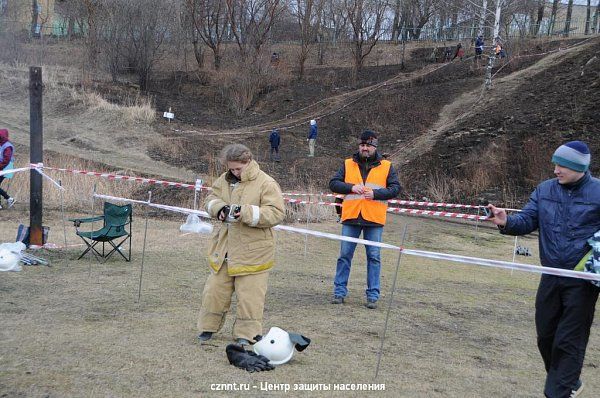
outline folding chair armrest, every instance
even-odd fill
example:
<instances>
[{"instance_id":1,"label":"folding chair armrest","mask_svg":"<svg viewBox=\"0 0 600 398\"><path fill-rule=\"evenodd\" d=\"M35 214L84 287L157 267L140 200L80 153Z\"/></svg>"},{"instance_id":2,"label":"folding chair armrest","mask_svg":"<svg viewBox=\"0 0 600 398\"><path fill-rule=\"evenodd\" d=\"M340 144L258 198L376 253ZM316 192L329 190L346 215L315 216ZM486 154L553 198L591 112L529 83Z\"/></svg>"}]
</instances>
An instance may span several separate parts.
<instances>
[{"instance_id":1,"label":"folding chair armrest","mask_svg":"<svg viewBox=\"0 0 600 398\"><path fill-rule=\"evenodd\" d=\"M68 220L73 222L75 227L79 228L78 227L83 223L86 223L100 221L104 219L104 216L98 216L94 217L84 218L80 218L68 219Z\"/></svg>"},{"instance_id":2,"label":"folding chair armrest","mask_svg":"<svg viewBox=\"0 0 600 398\"><path fill-rule=\"evenodd\" d=\"M68 221L83 223L93 222L98 221L100 221L104 219L104 216L94 216L96 217L82 218L78 218L68 219Z\"/></svg>"}]
</instances>

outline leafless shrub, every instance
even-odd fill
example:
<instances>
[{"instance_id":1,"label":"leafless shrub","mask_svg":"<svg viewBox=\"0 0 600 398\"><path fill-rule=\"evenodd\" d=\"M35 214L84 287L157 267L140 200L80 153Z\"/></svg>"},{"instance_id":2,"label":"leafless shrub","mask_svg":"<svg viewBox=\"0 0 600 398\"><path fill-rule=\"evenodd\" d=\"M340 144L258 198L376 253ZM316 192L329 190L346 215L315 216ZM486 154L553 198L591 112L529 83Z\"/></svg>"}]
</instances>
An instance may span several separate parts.
<instances>
[{"instance_id":1,"label":"leafless shrub","mask_svg":"<svg viewBox=\"0 0 600 398\"><path fill-rule=\"evenodd\" d=\"M255 59L239 59L222 68L216 74L216 83L220 90L222 96L226 101L234 112L239 116L243 114L253 103L258 95L284 83L290 80L289 71L276 68L271 66L267 57L262 56Z\"/></svg>"},{"instance_id":2,"label":"leafless shrub","mask_svg":"<svg viewBox=\"0 0 600 398\"><path fill-rule=\"evenodd\" d=\"M427 193L430 200L442 202L448 200L452 195L453 191L451 183L449 178L438 171L437 170L427 178Z\"/></svg>"}]
</instances>

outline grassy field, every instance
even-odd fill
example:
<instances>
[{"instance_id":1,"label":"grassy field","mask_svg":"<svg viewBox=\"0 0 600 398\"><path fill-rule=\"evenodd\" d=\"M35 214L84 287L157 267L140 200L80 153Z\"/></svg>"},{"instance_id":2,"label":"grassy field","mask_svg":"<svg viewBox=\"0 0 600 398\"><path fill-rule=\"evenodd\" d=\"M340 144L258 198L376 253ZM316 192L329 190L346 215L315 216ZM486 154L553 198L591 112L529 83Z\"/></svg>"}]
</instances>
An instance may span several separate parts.
<instances>
[{"instance_id":1,"label":"grassy field","mask_svg":"<svg viewBox=\"0 0 600 398\"><path fill-rule=\"evenodd\" d=\"M230 316L222 332L207 344L200 345L195 338L202 286L209 272L204 259L206 236L179 234L180 221L150 218L141 297L137 302L144 224L141 207L135 209L133 262L128 263L114 259L101 266L92 258L74 261L82 247L74 246L65 251L42 251L37 254L52 260L52 267L25 267L22 272L0 273L0 396L13 397L142 397L285 396L494 397L541 397L545 373L536 347L533 314L538 275L443 262L407 256L402 257L378 378L374 379L378 353L397 260L396 252L383 251L382 299L378 310L364 308L365 260L363 247L357 248L347 302L339 307L329 304L339 242L277 232L277 265L271 273L263 326L265 332L273 325L311 337L312 343L303 353L295 353L292 361L269 372L251 374L228 365L224 347L232 340ZM472 224L447 223L428 219L392 216L384 234L384 242L400 244L403 228L407 225L406 247L512 261L513 238L503 237L490 227L476 230ZM262 391L266 386L320 383L333 389L335 383L384 383L386 391ZM600 381L594 375L600 363L600 335L594 326L582 376L587 386L585 396L600 388ZM0 242L13 241L18 222L29 223L24 206L0 212ZM47 213L45 223L51 227L50 242L64 243L61 213ZM534 258L516 257L519 262L538 263L536 238L524 238L518 243L532 248ZM214 391L215 383L247 383L250 391ZM298 226L338 233L341 227L334 222ZM66 225L68 244L78 244L72 225Z\"/></svg>"}]
</instances>

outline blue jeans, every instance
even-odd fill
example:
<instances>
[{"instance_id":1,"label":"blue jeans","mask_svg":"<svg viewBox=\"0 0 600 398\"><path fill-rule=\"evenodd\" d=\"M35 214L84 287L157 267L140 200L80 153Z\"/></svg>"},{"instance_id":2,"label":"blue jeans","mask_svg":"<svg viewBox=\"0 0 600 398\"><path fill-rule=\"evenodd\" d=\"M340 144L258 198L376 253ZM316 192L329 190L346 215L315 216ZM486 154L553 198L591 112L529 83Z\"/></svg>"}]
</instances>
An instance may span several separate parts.
<instances>
[{"instance_id":1,"label":"blue jeans","mask_svg":"<svg viewBox=\"0 0 600 398\"><path fill-rule=\"evenodd\" d=\"M356 247L356 243L342 241L341 245L340 256L337 261L336 273L334 281L334 296L346 297L348 293L347 285L350 273L351 263L354 253ZM367 284L366 295L367 299L378 301L380 292L380 270L381 266L380 255L380 248L375 246L365 246L367 259ZM363 234L363 239L372 241L381 242L383 226L367 226L349 225L343 224L342 229L342 235L355 238L359 238L362 230Z\"/></svg>"}]
</instances>

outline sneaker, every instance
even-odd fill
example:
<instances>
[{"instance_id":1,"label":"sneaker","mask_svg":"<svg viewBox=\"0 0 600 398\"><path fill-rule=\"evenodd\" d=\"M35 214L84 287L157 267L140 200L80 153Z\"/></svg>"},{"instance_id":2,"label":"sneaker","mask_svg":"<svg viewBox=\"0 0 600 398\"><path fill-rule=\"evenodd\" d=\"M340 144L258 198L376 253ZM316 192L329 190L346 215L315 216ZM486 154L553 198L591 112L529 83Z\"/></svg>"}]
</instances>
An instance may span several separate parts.
<instances>
[{"instance_id":1,"label":"sneaker","mask_svg":"<svg viewBox=\"0 0 600 398\"><path fill-rule=\"evenodd\" d=\"M576 384L569 397L572 398L579 396L583 389L584 385L582 381L580 380L578 380Z\"/></svg>"},{"instance_id":2,"label":"sneaker","mask_svg":"<svg viewBox=\"0 0 600 398\"><path fill-rule=\"evenodd\" d=\"M11 197L7 199L8 208L10 208L14 205L15 201L15 199Z\"/></svg>"},{"instance_id":3,"label":"sneaker","mask_svg":"<svg viewBox=\"0 0 600 398\"><path fill-rule=\"evenodd\" d=\"M237 344L241 346L245 346L250 345L250 344L249 340L242 338L237 338L236 341Z\"/></svg>"},{"instance_id":4,"label":"sneaker","mask_svg":"<svg viewBox=\"0 0 600 398\"><path fill-rule=\"evenodd\" d=\"M204 342L209 340L212 338L213 332L211 332L205 331L198 335L197 337L200 342Z\"/></svg>"},{"instance_id":5,"label":"sneaker","mask_svg":"<svg viewBox=\"0 0 600 398\"><path fill-rule=\"evenodd\" d=\"M344 302L344 297L340 296L334 296L334 297L331 302L333 304L343 304Z\"/></svg>"},{"instance_id":6,"label":"sneaker","mask_svg":"<svg viewBox=\"0 0 600 398\"><path fill-rule=\"evenodd\" d=\"M376 300L370 299L369 298L365 304L366 307L370 309L375 309L377 308L377 304Z\"/></svg>"}]
</instances>

